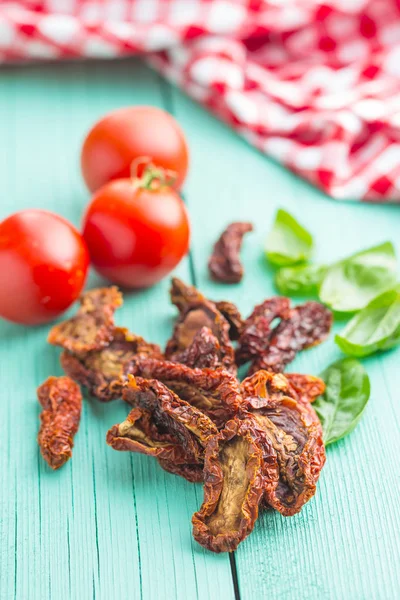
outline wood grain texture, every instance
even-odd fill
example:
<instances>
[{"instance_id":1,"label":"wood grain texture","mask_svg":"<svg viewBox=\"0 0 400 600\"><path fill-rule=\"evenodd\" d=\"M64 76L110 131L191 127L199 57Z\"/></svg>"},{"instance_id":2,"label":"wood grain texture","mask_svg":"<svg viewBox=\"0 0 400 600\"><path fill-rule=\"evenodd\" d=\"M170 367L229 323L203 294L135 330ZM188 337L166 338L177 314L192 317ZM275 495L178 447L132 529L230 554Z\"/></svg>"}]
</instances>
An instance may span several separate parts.
<instances>
[{"instance_id":1,"label":"wood grain texture","mask_svg":"<svg viewBox=\"0 0 400 600\"><path fill-rule=\"evenodd\" d=\"M229 556L214 556L192 541L190 516L202 501L202 488L163 472L151 458L114 452L103 442L107 428L125 416L126 410L119 402L107 405L86 401L72 459L60 472L51 473L38 454L36 443L39 410L34 390L49 374L60 374L57 351L44 343L48 328L27 329L0 323L0 417L2 425L0 440L0 599L42 600L107 598L162 599L234 599L234 590ZM327 198L258 153L210 115L136 61L114 62L3 69L0 73L0 172L2 184L0 218L20 208L38 206L57 211L78 224L87 195L80 178L77 156L84 132L97 117L114 108L129 104L155 104L173 111L187 133L192 153L192 166L185 193L193 224L192 257L180 264L177 275L196 283L212 297L233 299L246 314L255 303L274 293L271 274L261 251L276 208L281 205L296 215L316 235L318 260L327 261L390 238L400 251L398 234L399 208L338 203ZM284 519L274 512L263 513L251 537L234 553L242 600L282 599L383 600L399 597L399 544L400 524L397 503L399 492L399 350L365 361L372 381L372 398L361 423L349 437L328 449L328 459L316 496L298 516ZM212 243L228 221L252 219L257 229L246 237L242 254L247 271L243 285L224 286L209 282L206 265ZM128 296L117 320L155 342L166 342L175 312L167 302L167 281L150 290ZM316 374L340 355L332 341L300 355L292 369Z\"/></svg>"}]
</instances>

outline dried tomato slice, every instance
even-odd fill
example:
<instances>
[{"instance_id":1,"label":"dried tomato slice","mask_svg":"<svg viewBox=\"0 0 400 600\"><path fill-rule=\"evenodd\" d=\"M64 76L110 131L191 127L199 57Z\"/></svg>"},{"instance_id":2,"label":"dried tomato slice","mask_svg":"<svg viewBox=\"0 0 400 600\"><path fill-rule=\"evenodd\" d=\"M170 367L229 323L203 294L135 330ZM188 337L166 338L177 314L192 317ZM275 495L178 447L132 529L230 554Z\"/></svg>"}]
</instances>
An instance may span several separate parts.
<instances>
[{"instance_id":1,"label":"dried tomato slice","mask_svg":"<svg viewBox=\"0 0 400 600\"><path fill-rule=\"evenodd\" d=\"M113 316L116 309L123 304L122 295L116 287L107 287L92 290L84 294L80 300L81 305L76 316L55 325L50 331L47 339L50 344L57 345L77 355L81 355L93 350L99 350L110 343L115 328Z\"/></svg>"},{"instance_id":2,"label":"dried tomato slice","mask_svg":"<svg viewBox=\"0 0 400 600\"><path fill-rule=\"evenodd\" d=\"M294 373L286 373L285 376L289 383L291 388L295 394L297 399L304 404L311 403L315 401L318 397L324 393L326 387L324 381L318 377L314 376Z\"/></svg>"},{"instance_id":3,"label":"dried tomato slice","mask_svg":"<svg viewBox=\"0 0 400 600\"><path fill-rule=\"evenodd\" d=\"M304 405L293 397L289 382L283 375L274 375L264 372L259 372L243 382L242 389L250 394L246 399L248 403L247 409L255 418L276 452L279 466L279 481L277 487L266 492L265 497L266 502L285 516L291 516L300 511L302 507L315 493L320 472L325 462L325 451L322 436L322 428L315 412L309 403ZM252 385L258 395L252 397L251 392ZM263 389L263 380L265 384Z\"/></svg>"},{"instance_id":4,"label":"dried tomato slice","mask_svg":"<svg viewBox=\"0 0 400 600\"><path fill-rule=\"evenodd\" d=\"M221 354L220 345L217 339L208 327L202 327L195 335L190 346L181 352L174 354L175 362L179 362L191 368L211 368L215 369L221 367Z\"/></svg>"},{"instance_id":5,"label":"dried tomato slice","mask_svg":"<svg viewBox=\"0 0 400 600\"><path fill-rule=\"evenodd\" d=\"M288 381L285 375L261 370L250 376L244 379L240 385L240 390L245 400L251 398L253 408L261 408L267 405L271 399L281 398L285 396L292 396L292 391Z\"/></svg>"},{"instance_id":6,"label":"dried tomato slice","mask_svg":"<svg viewBox=\"0 0 400 600\"><path fill-rule=\"evenodd\" d=\"M250 316L245 321L239 339L239 345L236 354L236 361L239 366L249 361L258 359L262 355L268 350L271 331L271 325L276 318L285 319L290 315L290 299L283 297L273 297L268 299L256 306Z\"/></svg>"},{"instance_id":7,"label":"dried tomato slice","mask_svg":"<svg viewBox=\"0 0 400 600\"><path fill-rule=\"evenodd\" d=\"M231 302L227 301L216 301L215 304L220 313L223 315L229 324L230 327L229 332L229 336L232 341L238 340L241 334L242 330L244 326L244 321L239 310L235 304Z\"/></svg>"},{"instance_id":8,"label":"dried tomato slice","mask_svg":"<svg viewBox=\"0 0 400 600\"><path fill-rule=\"evenodd\" d=\"M162 359L162 354L160 349L157 345L148 343L141 337L130 333L127 329L119 328L114 328L111 343L107 346L99 350L90 352L80 357L64 351L61 356L61 364L65 372L73 379L89 389L89 393L104 403L121 397L122 389L122 382L121 377L133 372L136 359L151 356Z\"/></svg>"},{"instance_id":9,"label":"dried tomato slice","mask_svg":"<svg viewBox=\"0 0 400 600\"><path fill-rule=\"evenodd\" d=\"M176 437L188 456L187 463L195 463L203 458L204 449L210 437L218 432L214 423L203 413L179 397L162 383L154 379L145 379L138 377L128 376L128 381L123 390L123 399L132 406L150 411L154 422L157 426L167 433Z\"/></svg>"},{"instance_id":10,"label":"dried tomato slice","mask_svg":"<svg viewBox=\"0 0 400 600\"><path fill-rule=\"evenodd\" d=\"M180 315L175 325L172 338L167 343L165 354L167 359L176 362L182 362L182 352L186 350L193 342L194 338L200 329L207 327L218 340L220 346L219 355L219 366L232 371L236 373L236 367L234 363L234 351L229 336L229 324L213 303L205 299L199 302L194 302L188 305L186 309Z\"/></svg>"},{"instance_id":11,"label":"dried tomato slice","mask_svg":"<svg viewBox=\"0 0 400 600\"><path fill-rule=\"evenodd\" d=\"M137 407L132 409L125 421L120 424L114 426L108 431L106 439L108 444L116 450L121 451L128 451L140 453L152 456L183 465L189 460L194 458L179 442L178 438L174 435L160 431L156 423L152 417L152 411Z\"/></svg>"},{"instance_id":12,"label":"dried tomato slice","mask_svg":"<svg viewBox=\"0 0 400 600\"><path fill-rule=\"evenodd\" d=\"M214 552L234 551L239 544L252 530L258 515L259 505L264 493L265 483L263 452L258 440L259 436L253 419L240 420L236 418L228 422L225 428L218 435L211 438L207 447L204 468L204 500L200 510L193 515L193 536L203 546Z\"/></svg>"},{"instance_id":13,"label":"dried tomato slice","mask_svg":"<svg viewBox=\"0 0 400 600\"><path fill-rule=\"evenodd\" d=\"M240 393L239 383L233 375L223 370L201 369L193 369L180 364L149 358L138 361L135 368L135 373L146 378L153 378L162 382L180 397L201 411L213 420L217 426L221 427L238 412L243 404L243 399Z\"/></svg>"},{"instance_id":14,"label":"dried tomato slice","mask_svg":"<svg viewBox=\"0 0 400 600\"><path fill-rule=\"evenodd\" d=\"M238 222L234 222L227 226L215 244L210 258L208 264L210 275L214 280L226 283L237 283L241 281L243 276L244 270L239 254L243 240L244 235L254 229L252 223Z\"/></svg>"},{"instance_id":15,"label":"dried tomato slice","mask_svg":"<svg viewBox=\"0 0 400 600\"><path fill-rule=\"evenodd\" d=\"M291 516L300 511L304 504L314 496L318 479L322 468L325 463L325 453L320 424L316 416L313 422L310 418L312 412L298 402L284 398L275 407L271 406L258 409L254 414L270 439L273 446L277 453L280 470L279 482L275 493L266 494L266 502L285 516Z\"/></svg>"},{"instance_id":16,"label":"dried tomato slice","mask_svg":"<svg viewBox=\"0 0 400 600\"><path fill-rule=\"evenodd\" d=\"M180 313L186 312L188 306L194 303L200 303L206 300L205 296L195 287L190 285L185 284L183 281L175 277L173 277L171 281L170 295L171 301L178 309Z\"/></svg>"},{"instance_id":17,"label":"dried tomato slice","mask_svg":"<svg viewBox=\"0 0 400 600\"><path fill-rule=\"evenodd\" d=\"M268 342L264 351L254 358L248 374L256 372L261 369L277 372L282 372L287 364L291 362L299 351L316 345L324 341L329 334L332 323L332 312L318 302L309 302L291 309L289 318L284 318L272 331L268 337Z\"/></svg>"},{"instance_id":18,"label":"dried tomato slice","mask_svg":"<svg viewBox=\"0 0 400 600\"><path fill-rule=\"evenodd\" d=\"M316 302L308 302L303 305L297 307L291 310L290 317L281 321L271 333L267 351L257 358L252 365L250 373L261 369L271 370L277 372L282 372L288 363L294 359L298 351L311 347L320 343L325 340L329 333L332 323L332 313L322 305Z\"/></svg>"},{"instance_id":19,"label":"dried tomato slice","mask_svg":"<svg viewBox=\"0 0 400 600\"><path fill-rule=\"evenodd\" d=\"M156 457L162 467L169 472L179 475L190 481L202 481L204 449L210 437L218 432L215 425L202 413L182 400L160 382L155 380L146 380L130 376L123 393L124 400L135 407L130 414L125 422L110 429L107 435L107 442L117 450L139 452Z\"/></svg>"},{"instance_id":20,"label":"dried tomato slice","mask_svg":"<svg viewBox=\"0 0 400 600\"><path fill-rule=\"evenodd\" d=\"M64 465L72 455L73 438L78 429L80 420L82 404L82 396L78 385L68 377L49 377L37 390L38 399L43 409L40 416L41 424L38 436L38 443L43 457L52 469L57 469Z\"/></svg>"},{"instance_id":21,"label":"dried tomato slice","mask_svg":"<svg viewBox=\"0 0 400 600\"><path fill-rule=\"evenodd\" d=\"M194 303L211 302L223 316L227 321L230 327L229 332L229 336L232 341L238 338L244 322L240 313L236 305L228 301L217 301L207 300L203 294L193 286L185 284L177 278L172 278L172 283L170 291L171 301L178 309L182 313L186 312L189 307Z\"/></svg>"}]
</instances>

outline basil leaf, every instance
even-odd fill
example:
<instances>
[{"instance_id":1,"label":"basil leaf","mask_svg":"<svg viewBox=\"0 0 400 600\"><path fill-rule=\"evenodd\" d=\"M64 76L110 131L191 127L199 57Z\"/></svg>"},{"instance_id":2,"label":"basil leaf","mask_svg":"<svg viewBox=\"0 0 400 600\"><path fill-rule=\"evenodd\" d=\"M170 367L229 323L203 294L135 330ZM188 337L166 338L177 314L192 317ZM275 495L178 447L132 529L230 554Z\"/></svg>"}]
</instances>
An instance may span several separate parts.
<instances>
[{"instance_id":1,"label":"basil leaf","mask_svg":"<svg viewBox=\"0 0 400 600\"><path fill-rule=\"evenodd\" d=\"M319 296L321 301L337 312L355 312L365 307L374 297L393 286L396 281L397 262L393 246L389 241L358 253L333 265L328 269L320 287Z\"/></svg>"},{"instance_id":2,"label":"basil leaf","mask_svg":"<svg viewBox=\"0 0 400 600\"><path fill-rule=\"evenodd\" d=\"M278 209L273 227L268 236L266 246L266 254L269 261L273 264L279 266L287 266L303 262L307 260L311 254L313 243L313 239L310 233L299 224L294 217L284 210Z\"/></svg>"},{"instance_id":3,"label":"basil leaf","mask_svg":"<svg viewBox=\"0 0 400 600\"><path fill-rule=\"evenodd\" d=\"M327 270L327 266L309 264L311 265L303 265L292 267L287 267L279 269L275 276L275 284L280 293L284 295L297 296L317 295L319 286Z\"/></svg>"},{"instance_id":4,"label":"basil leaf","mask_svg":"<svg viewBox=\"0 0 400 600\"><path fill-rule=\"evenodd\" d=\"M325 445L335 442L351 432L359 422L370 396L370 383L368 375L360 362L353 358L344 358L330 365L320 376L325 382L326 386L325 393L316 400L313 404L322 425L324 440Z\"/></svg>"},{"instance_id":5,"label":"basil leaf","mask_svg":"<svg viewBox=\"0 0 400 600\"><path fill-rule=\"evenodd\" d=\"M399 287L385 292L373 300L351 320L340 334L336 335L335 340L337 344L344 353L349 355L358 357L367 356L381 350L385 350L391 348L400 343L400 285Z\"/></svg>"}]
</instances>

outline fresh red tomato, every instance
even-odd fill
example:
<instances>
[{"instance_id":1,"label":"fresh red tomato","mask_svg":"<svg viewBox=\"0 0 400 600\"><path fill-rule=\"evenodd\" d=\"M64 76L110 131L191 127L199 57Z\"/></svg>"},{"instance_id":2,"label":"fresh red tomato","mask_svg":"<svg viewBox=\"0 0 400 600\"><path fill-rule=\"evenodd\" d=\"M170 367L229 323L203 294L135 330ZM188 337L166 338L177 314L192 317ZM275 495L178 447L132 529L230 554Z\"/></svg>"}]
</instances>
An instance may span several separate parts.
<instances>
[{"instance_id":1,"label":"fresh red tomato","mask_svg":"<svg viewBox=\"0 0 400 600\"><path fill-rule=\"evenodd\" d=\"M94 192L111 180L130 177L131 161L140 157L149 157L156 166L175 171L177 176L174 185L174 189L180 189L186 175L188 167L188 150L184 135L180 127L173 117L165 111L155 107L147 106L123 108L110 113L96 123L87 135L82 148L81 157L81 166L84 179L90 191Z\"/></svg>"},{"instance_id":2,"label":"fresh red tomato","mask_svg":"<svg viewBox=\"0 0 400 600\"><path fill-rule=\"evenodd\" d=\"M32 209L15 213L0 223L0 316L14 322L27 325L35 325L52 320L65 310L78 298L84 285L88 269L89 257L86 246L80 234L70 223L59 216L50 212Z\"/></svg>"},{"instance_id":3,"label":"fresh red tomato","mask_svg":"<svg viewBox=\"0 0 400 600\"><path fill-rule=\"evenodd\" d=\"M128 288L142 288L150 286L164 277L177 265L188 250L190 230L187 212L178 193L157 177L153 178L151 169L146 171L141 179L119 179L106 184L93 197L84 216L83 235L88 247L93 266L99 273L112 282Z\"/></svg>"}]
</instances>

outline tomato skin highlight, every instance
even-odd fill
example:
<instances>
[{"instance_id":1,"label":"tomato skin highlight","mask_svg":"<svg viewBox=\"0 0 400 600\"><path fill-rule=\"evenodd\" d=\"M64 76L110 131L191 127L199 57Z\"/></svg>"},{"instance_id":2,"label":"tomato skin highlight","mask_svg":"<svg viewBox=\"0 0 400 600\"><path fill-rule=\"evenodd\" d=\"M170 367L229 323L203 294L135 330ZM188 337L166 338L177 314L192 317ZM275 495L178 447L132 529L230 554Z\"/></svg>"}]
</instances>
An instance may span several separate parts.
<instances>
[{"instance_id":1,"label":"tomato skin highlight","mask_svg":"<svg viewBox=\"0 0 400 600\"><path fill-rule=\"evenodd\" d=\"M159 108L148 106L138 106L118 109L106 115L94 125L87 135L84 141L81 153L81 163L82 173L87 186L92 193L111 180L129 177L132 163L134 159L144 156L150 157L156 166L175 171L177 175L174 185L174 189L180 189L187 173L189 159L187 146L183 132L178 124L170 114Z\"/></svg>"},{"instance_id":2,"label":"tomato skin highlight","mask_svg":"<svg viewBox=\"0 0 400 600\"><path fill-rule=\"evenodd\" d=\"M87 209L83 222L83 235L88 247L93 266L105 278L123 287L138 289L148 287L165 277L180 261L189 249L190 226L186 208L178 194L173 189L166 187L156 189L136 188L131 179L120 179L106 184L96 193Z\"/></svg>"},{"instance_id":3,"label":"tomato skin highlight","mask_svg":"<svg viewBox=\"0 0 400 600\"><path fill-rule=\"evenodd\" d=\"M53 213L42 210L31 209L18 212L10 216L0 223L0 317L16 323L27 325L36 325L51 321L67 309L79 296L85 284L89 263L89 255L85 244L80 234L68 221Z\"/></svg>"}]
</instances>

